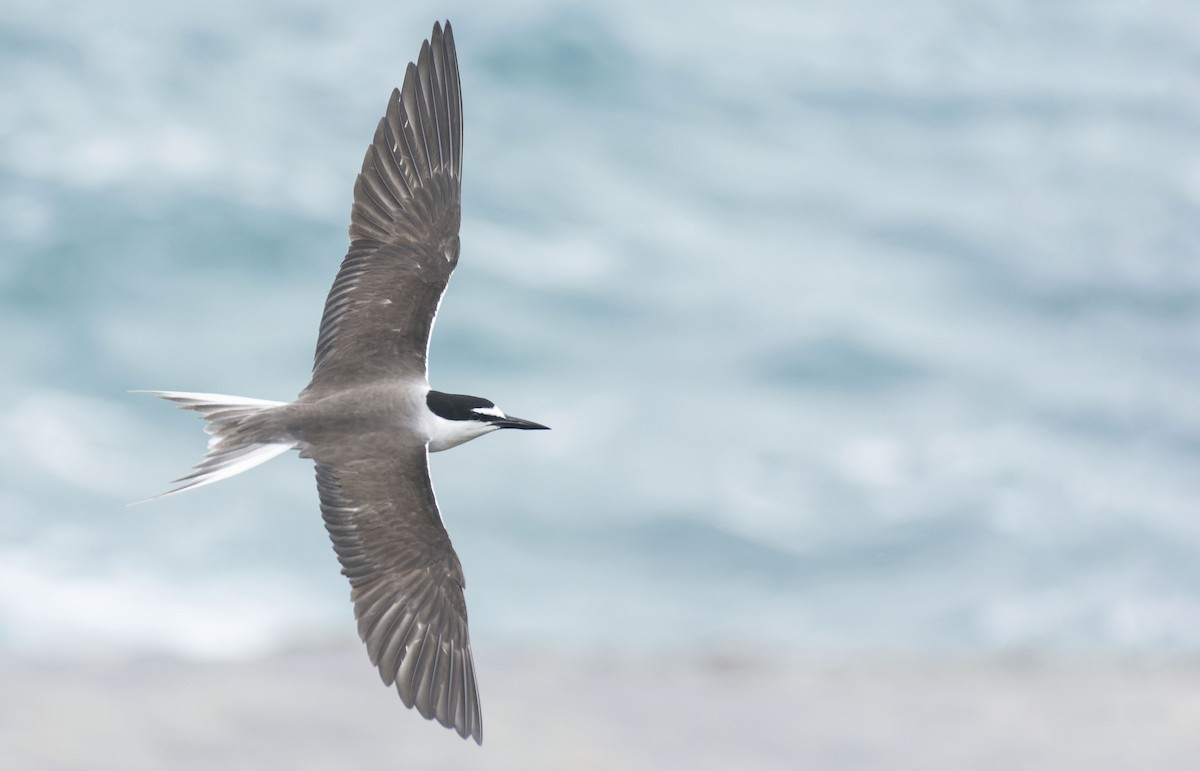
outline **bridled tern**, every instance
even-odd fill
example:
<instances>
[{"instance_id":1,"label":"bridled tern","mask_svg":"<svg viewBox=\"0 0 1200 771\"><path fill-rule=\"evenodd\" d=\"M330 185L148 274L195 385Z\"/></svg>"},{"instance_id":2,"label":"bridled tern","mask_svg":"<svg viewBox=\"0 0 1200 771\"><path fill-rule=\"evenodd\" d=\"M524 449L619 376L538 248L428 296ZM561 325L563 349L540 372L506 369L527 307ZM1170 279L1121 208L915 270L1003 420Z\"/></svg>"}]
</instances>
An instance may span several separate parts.
<instances>
[{"instance_id":1,"label":"bridled tern","mask_svg":"<svg viewBox=\"0 0 1200 771\"><path fill-rule=\"evenodd\" d=\"M354 186L349 249L329 293L320 326L311 383L290 403L202 393L150 391L202 416L210 439L206 457L165 496L228 478L293 449L314 460L321 511L344 575L348 576L360 636L385 684L394 684L405 705L481 744L482 722L467 624L463 573L440 516L429 476L428 453L444 450L499 429L543 429L547 426L507 415L488 399L431 391L427 375L428 342L443 292L459 257L462 120L459 72L451 26L436 23L415 64L409 63L401 89L393 91Z\"/></svg>"}]
</instances>

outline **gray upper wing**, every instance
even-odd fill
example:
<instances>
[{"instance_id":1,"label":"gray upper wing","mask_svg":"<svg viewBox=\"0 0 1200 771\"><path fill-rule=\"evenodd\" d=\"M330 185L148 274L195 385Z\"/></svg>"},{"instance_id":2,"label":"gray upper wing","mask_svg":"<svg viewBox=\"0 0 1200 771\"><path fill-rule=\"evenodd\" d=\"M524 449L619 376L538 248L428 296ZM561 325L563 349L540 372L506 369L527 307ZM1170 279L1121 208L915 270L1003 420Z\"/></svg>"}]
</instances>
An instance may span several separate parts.
<instances>
[{"instance_id":1,"label":"gray upper wing","mask_svg":"<svg viewBox=\"0 0 1200 771\"><path fill-rule=\"evenodd\" d=\"M323 516L344 573L350 580L359 633L385 684L394 684L404 704L481 744L482 722L468 631L462 569L440 518L428 474L427 451L421 445L401 447L377 434L351 446L313 450Z\"/></svg>"},{"instance_id":2,"label":"gray upper wing","mask_svg":"<svg viewBox=\"0 0 1200 771\"><path fill-rule=\"evenodd\" d=\"M447 23L444 31L435 23L430 40L423 43L417 62L408 65L402 89L394 90L365 158L354 189L349 248L326 301L317 344L312 380L306 391L320 391L379 378L425 379L428 341L441 297L458 259L462 154L462 117L459 73L451 26Z\"/></svg>"}]
</instances>

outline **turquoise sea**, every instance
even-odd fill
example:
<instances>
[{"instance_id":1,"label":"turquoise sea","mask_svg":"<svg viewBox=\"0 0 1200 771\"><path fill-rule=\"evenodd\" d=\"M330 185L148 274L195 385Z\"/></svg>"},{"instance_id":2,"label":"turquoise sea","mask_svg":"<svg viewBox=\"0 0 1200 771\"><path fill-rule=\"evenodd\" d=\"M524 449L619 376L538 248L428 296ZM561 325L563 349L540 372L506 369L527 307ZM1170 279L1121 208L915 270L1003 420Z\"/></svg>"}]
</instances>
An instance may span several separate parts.
<instances>
[{"instance_id":1,"label":"turquoise sea","mask_svg":"<svg viewBox=\"0 0 1200 771\"><path fill-rule=\"evenodd\" d=\"M355 635L347 589L321 524L310 464L291 455L215 486L135 507L202 456L200 422L130 389L195 390L288 400L306 383L323 299L344 252L352 181L388 96L436 19L450 17L459 47L466 115L463 254L433 336L431 381L438 390L479 394L554 431L491 436L431 459L441 511L466 570L473 639L624 646L775 645L811 649L1195 649L1200 636L1200 6L1183 0L1023 2L605 2L204 2L9 0L0 15L0 650L236 657Z\"/></svg>"}]
</instances>

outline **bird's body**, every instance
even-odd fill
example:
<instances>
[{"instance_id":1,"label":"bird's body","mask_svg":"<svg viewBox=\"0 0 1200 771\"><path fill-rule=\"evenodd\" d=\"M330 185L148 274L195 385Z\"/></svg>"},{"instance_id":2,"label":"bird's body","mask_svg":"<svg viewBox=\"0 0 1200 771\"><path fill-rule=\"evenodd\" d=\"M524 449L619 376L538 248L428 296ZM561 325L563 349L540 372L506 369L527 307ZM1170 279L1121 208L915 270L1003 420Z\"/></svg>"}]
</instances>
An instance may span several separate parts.
<instances>
[{"instance_id":1,"label":"bird's body","mask_svg":"<svg viewBox=\"0 0 1200 771\"><path fill-rule=\"evenodd\" d=\"M292 403L201 393L152 391L204 416L210 438L208 454L171 494L221 480L294 449L315 461L321 510L344 574L348 577L360 635L385 683L394 684L405 704L481 743L482 723L468 632L462 570L441 520L429 477L428 455L502 428L540 429L546 426L507 416L488 399L431 391L427 375L428 341L446 284L458 261L462 146L462 120L458 65L449 23L444 30L436 23L415 64L409 64L402 89L394 90L355 185L349 248L329 294L320 327L311 382Z\"/></svg>"}]
</instances>

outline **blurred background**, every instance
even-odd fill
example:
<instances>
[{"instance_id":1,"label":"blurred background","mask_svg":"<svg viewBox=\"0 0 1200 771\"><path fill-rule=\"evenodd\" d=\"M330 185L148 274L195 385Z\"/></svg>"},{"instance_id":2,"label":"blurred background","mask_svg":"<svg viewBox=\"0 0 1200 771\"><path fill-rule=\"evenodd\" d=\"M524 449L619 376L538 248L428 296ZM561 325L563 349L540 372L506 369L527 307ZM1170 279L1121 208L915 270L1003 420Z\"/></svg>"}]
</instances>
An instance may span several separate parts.
<instances>
[{"instance_id":1,"label":"blurred background","mask_svg":"<svg viewBox=\"0 0 1200 771\"><path fill-rule=\"evenodd\" d=\"M222 677L314 681L325 661L348 662L338 712L370 709L381 735L328 735L394 760L395 735L430 744L429 767L485 762L379 690L355 639L347 589L321 524L310 463L289 456L216 486L137 507L203 455L200 421L130 389L195 390L289 400L306 384L322 303L345 249L352 181L386 100L436 19L451 18L460 55L466 128L463 253L432 339L431 382L439 390L483 395L553 432L490 437L431 459L439 503L464 567L484 704L533 738L545 725L545 700L517 707L524 684L547 677L569 721L574 697L599 700L587 727L660 692L694 693L677 708L708 716L663 734L614 722L606 739L577 728L541 742L547 767L787 767L802 756L824 768L904 768L903 753L879 763L862 737L863 723L900 719L881 693L921 692L923 666L962 660L941 702L970 704L1025 676L1033 689L998 712L1020 721L1042 694L1089 681L1088 703L1146 699L1116 718L1064 708L1078 731L1143 754L1105 751L1090 759L1053 738L1019 764L986 748L1019 741L1023 725L1000 722L962 756L909 756L917 767L1165 767L1196 758L1200 697L1195 651L1200 643L1200 259L1200 10L1190 1L951 2L512 2L75 2L11 0L0 13L0 432L0 672L53 723L69 703L155 713L166 681L188 693ZM719 753L695 731L730 692L724 679L749 670L748 703L775 704L769 718L749 708L709 727L747 725L778 739L798 715L820 715L860 665L873 673L842 753L794 739L756 756L732 737ZM129 726L128 739L107 741L126 767L185 767L164 728L153 752ZM637 697L611 683L650 684L668 661L679 677ZM237 743L190 737L214 757Z\"/></svg>"}]
</instances>

